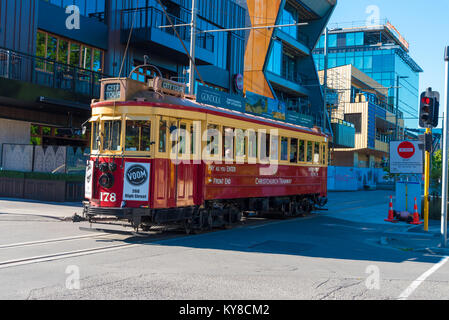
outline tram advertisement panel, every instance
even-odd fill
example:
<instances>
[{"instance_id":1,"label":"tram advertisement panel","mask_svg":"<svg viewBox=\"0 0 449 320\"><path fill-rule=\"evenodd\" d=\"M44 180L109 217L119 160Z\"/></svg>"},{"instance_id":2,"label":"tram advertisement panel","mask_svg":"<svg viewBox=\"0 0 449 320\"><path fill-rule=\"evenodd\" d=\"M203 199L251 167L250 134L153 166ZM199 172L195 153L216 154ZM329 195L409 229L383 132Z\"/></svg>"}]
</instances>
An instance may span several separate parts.
<instances>
[{"instance_id":1,"label":"tram advertisement panel","mask_svg":"<svg viewBox=\"0 0 449 320\"><path fill-rule=\"evenodd\" d=\"M123 200L130 201L149 201L150 172L150 163L137 163L127 162L125 165L124 177L124 181Z\"/></svg>"},{"instance_id":2,"label":"tram advertisement panel","mask_svg":"<svg viewBox=\"0 0 449 320\"><path fill-rule=\"evenodd\" d=\"M94 162L92 161L88 161L86 168L85 183L85 198L90 200L91 198L92 200L93 190L93 172Z\"/></svg>"}]
</instances>

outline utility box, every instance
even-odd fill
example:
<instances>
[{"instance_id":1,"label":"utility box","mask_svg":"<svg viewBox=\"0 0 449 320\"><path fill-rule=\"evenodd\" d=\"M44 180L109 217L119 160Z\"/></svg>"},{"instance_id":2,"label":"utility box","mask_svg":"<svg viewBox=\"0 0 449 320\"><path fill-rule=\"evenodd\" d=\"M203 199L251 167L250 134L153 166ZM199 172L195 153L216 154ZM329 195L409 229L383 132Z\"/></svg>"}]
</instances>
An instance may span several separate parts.
<instances>
[{"instance_id":1,"label":"utility box","mask_svg":"<svg viewBox=\"0 0 449 320\"><path fill-rule=\"evenodd\" d=\"M422 192L422 184L418 181L401 181L396 183L396 196L394 206L394 210L399 212L406 211L413 214L414 212L414 206L415 202L414 200L416 197L417 201L418 213L421 214Z\"/></svg>"}]
</instances>

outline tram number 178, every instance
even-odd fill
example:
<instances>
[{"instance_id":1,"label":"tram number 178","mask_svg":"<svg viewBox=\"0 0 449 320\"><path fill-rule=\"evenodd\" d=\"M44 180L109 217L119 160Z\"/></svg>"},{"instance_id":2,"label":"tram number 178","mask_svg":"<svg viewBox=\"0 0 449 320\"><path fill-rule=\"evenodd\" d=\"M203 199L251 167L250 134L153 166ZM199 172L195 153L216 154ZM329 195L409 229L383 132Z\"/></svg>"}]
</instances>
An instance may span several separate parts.
<instances>
[{"instance_id":1,"label":"tram number 178","mask_svg":"<svg viewBox=\"0 0 449 320\"><path fill-rule=\"evenodd\" d=\"M116 202L116 194L114 193L106 193L102 192L101 195L101 201L104 202Z\"/></svg>"}]
</instances>

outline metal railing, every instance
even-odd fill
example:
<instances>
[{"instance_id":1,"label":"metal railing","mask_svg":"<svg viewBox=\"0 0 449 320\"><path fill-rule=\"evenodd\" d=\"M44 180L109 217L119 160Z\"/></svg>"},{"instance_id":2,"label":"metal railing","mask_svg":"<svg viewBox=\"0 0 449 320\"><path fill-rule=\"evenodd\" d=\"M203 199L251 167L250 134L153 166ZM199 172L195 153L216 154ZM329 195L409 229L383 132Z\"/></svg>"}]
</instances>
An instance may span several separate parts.
<instances>
[{"instance_id":1,"label":"metal railing","mask_svg":"<svg viewBox=\"0 0 449 320\"><path fill-rule=\"evenodd\" d=\"M101 73L62 63L53 60L31 55L0 47L0 77L8 79L28 82L39 85L70 91L77 94L82 94L91 97L100 97L100 80L107 76Z\"/></svg>"},{"instance_id":2,"label":"metal railing","mask_svg":"<svg viewBox=\"0 0 449 320\"><path fill-rule=\"evenodd\" d=\"M161 31L174 36L176 36L172 28L159 28L157 27L170 25L170 23L164 12L154 7L141 7L143 8L121 10L121 30L130 30L134 23L134 29L139 29L135 32L149 41L150 37L151 28L156 28ZM198 33L196 41L196 46L212 52L214 51L214 36L206 33ZM179 34L181 39L189 43L190 40L190 26L184 26L176 28ZM170 18L175 25L186 24L186 21L175 16L169 14Z\"/></svg>"}]
</instances>

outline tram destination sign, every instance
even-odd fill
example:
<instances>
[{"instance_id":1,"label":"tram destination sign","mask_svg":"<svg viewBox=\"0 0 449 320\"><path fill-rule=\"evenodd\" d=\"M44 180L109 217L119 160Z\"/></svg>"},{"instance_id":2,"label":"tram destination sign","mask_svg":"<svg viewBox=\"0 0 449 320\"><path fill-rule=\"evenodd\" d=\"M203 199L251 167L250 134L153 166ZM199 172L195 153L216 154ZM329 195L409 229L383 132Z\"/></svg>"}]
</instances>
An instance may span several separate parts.
<instances>
[{"instance_id":1,"label":"tram destination sign","mask_svg":"<svg viewBox=\"0 0 449 320\"><path fill-rule=\"evenodd\" d=\"M185 97L186 85L181 83L158 77L154 78L149 80L149 86L155 90L156 92L160 92L171 95L181 97Z\"/></svg>"},{"instance_id":2,"label":"tram destination sign","mask_svg":"<svg viewBox=\"0 0 449 320\"><path fill-rule=\"evenodd\" d=\"M104 89L104 100L108 101L109 100L119 100L121 97L121 84L119 83L108 83L110 84L105 84Z\"/></svg>"}]
</instances>

